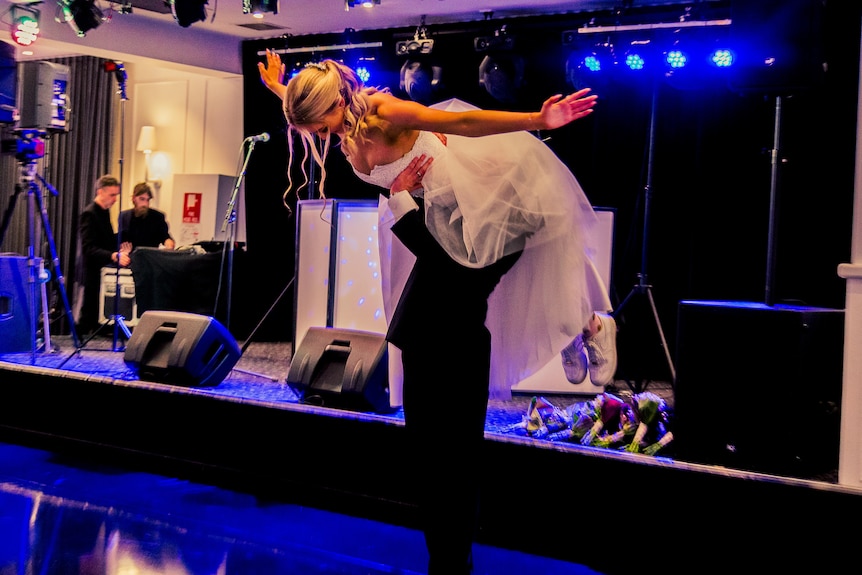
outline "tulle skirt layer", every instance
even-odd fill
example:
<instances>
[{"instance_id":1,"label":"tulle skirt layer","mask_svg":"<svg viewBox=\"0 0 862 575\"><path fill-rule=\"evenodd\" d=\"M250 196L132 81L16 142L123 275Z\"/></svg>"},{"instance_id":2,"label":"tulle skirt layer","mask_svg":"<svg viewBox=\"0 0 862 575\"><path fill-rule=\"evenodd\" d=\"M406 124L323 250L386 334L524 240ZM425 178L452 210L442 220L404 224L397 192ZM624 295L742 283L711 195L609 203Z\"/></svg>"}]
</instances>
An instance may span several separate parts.
<instances>
[{"instance_id":1,"label":"tulle skirt layer","mask_svg":"<svg viewBox=\"0 0 862 575\"><path fill-rule=\"evenodd\" d=\"M545 366L585 327L593 311L611 310L607 290L590 258L593 251L591 232L598 219L574 175L544 143L525 131L477 138L447 136L446 152L436 156L423 181L427 227L454 260L468 267L483 267L512 252L524 250L518 262L502 279L491 296L486 324L492 336L491 395L496 398L511 397L511 387ZM389 319L414 261L412 255L391 234L392 217L381 195L380 216L380 241L385 309ZM455 110L464 104L456 101L443 104Z\"/></svg>"}]
</instances>

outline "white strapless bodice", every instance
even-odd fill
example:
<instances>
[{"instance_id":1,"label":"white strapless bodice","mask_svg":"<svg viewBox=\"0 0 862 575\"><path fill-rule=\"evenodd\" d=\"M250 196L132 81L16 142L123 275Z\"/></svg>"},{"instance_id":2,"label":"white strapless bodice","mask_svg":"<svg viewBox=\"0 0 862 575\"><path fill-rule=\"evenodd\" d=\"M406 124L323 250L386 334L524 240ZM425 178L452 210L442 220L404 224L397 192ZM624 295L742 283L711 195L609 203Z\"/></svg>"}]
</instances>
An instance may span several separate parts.
<instances>
[{"instance_id":1,"label":"white strapless bodice","mask_svg":"<svg viewBox=\"0 0 862 575\"><path fill-rule=\"evenodd\" d=\"M423 154L428 157L438 158L447 152L445 146L432 132L420 132L412 148L402 157L388 164L375 166L369 175L360 172L354 168L354 172L359 178L367 183L388 189L398 174L402 172L413 159Z\"/></svg>"}]
</instances>

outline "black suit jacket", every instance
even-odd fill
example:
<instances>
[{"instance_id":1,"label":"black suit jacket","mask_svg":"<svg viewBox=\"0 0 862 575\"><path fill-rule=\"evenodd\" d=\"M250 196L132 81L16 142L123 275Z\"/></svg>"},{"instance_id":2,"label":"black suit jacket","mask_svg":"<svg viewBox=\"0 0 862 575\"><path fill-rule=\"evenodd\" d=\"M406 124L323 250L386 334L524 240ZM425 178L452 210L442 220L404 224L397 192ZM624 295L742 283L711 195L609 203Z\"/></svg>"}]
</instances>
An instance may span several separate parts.
<instances>
[{"instance_id":1,"label":"black suit jacket","mask_svg":"<svg viewBox=\"0 0 862 575\"><path fill-rule=\"evenodd\" d=\"M130 241L134 248L141 247L157 247L171 237L169 233L165 214L158 210L150 208L146 216L134 218L132 209L121 211L119 223L120 231L123 241Z\"/></svg>"},{"instance_id":2,"label":"black suit jacket","mask_svg":"<svg viewBox=\"0 0 862 575\"><path fill-rule=\"evenodd\" d=\"M468 268L454 261L437 242L424 223L424 202L417 198L420 209L406 214L393 225L392 232L417 258L406 283L389 325L386 339L403 350L415 345L438 344L442 342L474 341L479 331L483 331L488 306L487 300L500 279L516 262L522 252L511 254L484 268Z\"/></svg>"},{"instance_id":3,"label":"black suit jacket","mask_svg":"<svg viewBox=\"0 0 862 575\"><path fill-rule=\"evenodd\" d=\"M117 249L117 237L111 224L109 211L92 201L79 215L78 226L78 233L79 263L76 276L79 280L86 282L85 278L94 279L98 287L101 267L113 264L111 256Z\"/></svg>"}]
</instances>

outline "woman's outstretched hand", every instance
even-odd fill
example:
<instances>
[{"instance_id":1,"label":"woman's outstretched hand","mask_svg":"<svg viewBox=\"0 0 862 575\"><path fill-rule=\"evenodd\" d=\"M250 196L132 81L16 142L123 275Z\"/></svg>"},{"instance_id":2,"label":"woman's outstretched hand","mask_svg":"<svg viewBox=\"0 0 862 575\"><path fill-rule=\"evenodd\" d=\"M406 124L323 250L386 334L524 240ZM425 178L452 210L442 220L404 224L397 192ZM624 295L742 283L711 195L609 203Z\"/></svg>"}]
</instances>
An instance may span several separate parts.
<instances>
[{"instance_id":1,"label":"woman's outstretched hand","mask_svg":"<svg viewBox=\"0 0 862 575\"><path fill-rule=\"evenodd\" d=\"M282 62L280 56L274 50L266 49L266 63L262 62L258 62L258 68L263 84L270 90L281 97L283 97L285 90L283 82L285 71L285 66Z\"/></svg>"},{"instance_id":2,"label":"woman's outstretched hand","mask_svg":"<svg viewBox=\"0 0 862 575\"><path fill-rule=\"evenodd\" d=\"M590 89L586 88L564 97L558 94L549 98L544 102L541 110L536 117L537 128L544 129L554 129L591 114L598 98L596 95L589 95Z\"/></svg>"}]
</instances>

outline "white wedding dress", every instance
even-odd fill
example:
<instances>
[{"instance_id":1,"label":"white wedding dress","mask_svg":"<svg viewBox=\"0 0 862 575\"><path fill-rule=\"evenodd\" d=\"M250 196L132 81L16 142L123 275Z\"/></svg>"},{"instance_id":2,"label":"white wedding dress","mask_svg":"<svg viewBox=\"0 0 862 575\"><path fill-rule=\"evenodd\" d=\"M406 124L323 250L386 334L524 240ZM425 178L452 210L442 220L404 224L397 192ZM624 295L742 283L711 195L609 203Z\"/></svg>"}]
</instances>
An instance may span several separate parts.
<instances>
[{"instance_id":1,"label":"white wedding dress","mask_svg":"<svg viewBox=\"0 0 862 575\"><path fill-rule=\"evenodd\" d=\"M374 168L369 176L355 171L362 180L386 188L413 158L421 154L435 158L422 182L425 207L427 228L455 261L470 267L483 267L510 253L523 249L523 254L513 268L505 274L490 298L486 324L492 336L490 397L511 398L511 387L543 367L582 331L594 311L611 310L607 290L589 255L594 252L591 231L598 218L573 174L546 145L527 131L474 138L447 135L445 145L431 132L421 132L412 149L396 162ZM389 321L415 258L391 233L393 218L384 196L380 197L379 241L385 312ZM461 101L452 100L433 106L450 110L476 109Z\"/></svg>"}]
</instances>

